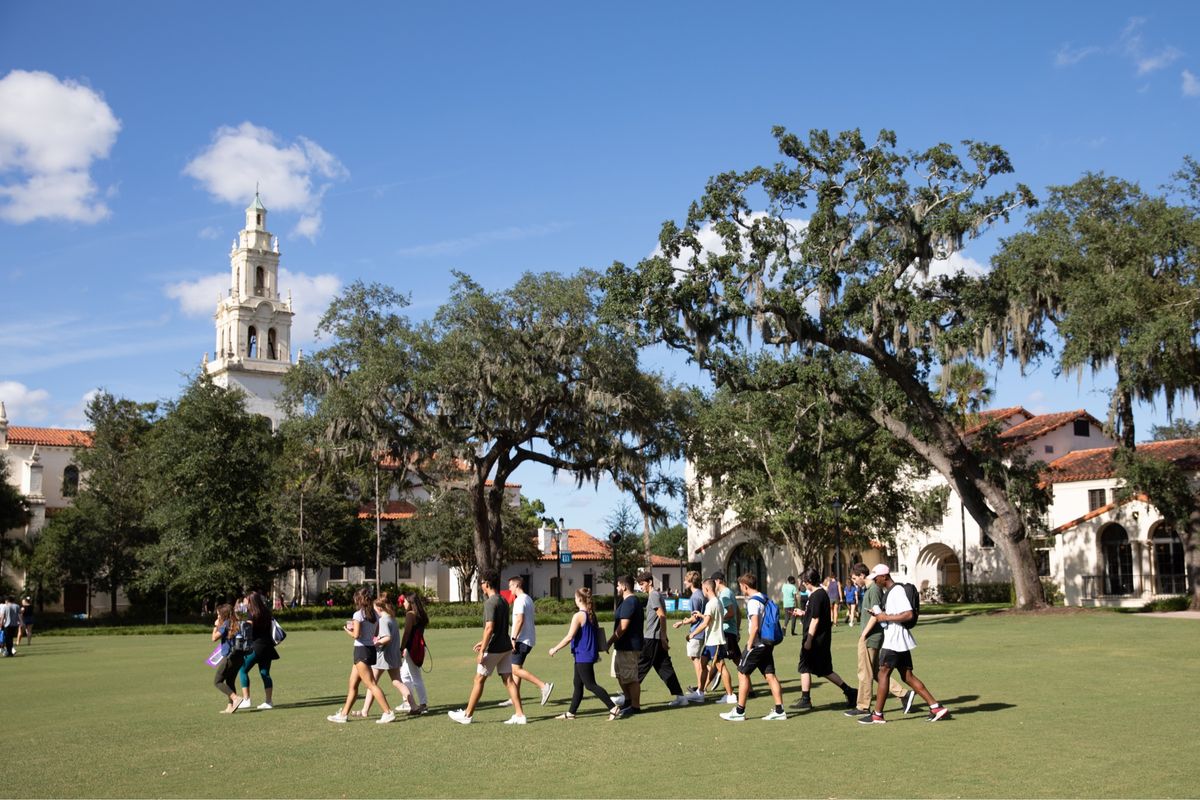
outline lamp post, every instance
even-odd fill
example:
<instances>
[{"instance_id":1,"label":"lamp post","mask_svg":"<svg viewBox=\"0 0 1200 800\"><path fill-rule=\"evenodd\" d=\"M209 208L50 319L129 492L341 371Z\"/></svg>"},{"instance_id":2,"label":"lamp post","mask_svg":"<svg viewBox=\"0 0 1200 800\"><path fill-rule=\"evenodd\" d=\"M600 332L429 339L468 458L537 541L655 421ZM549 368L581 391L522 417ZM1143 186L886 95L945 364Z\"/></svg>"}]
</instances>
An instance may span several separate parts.
<instances>
[{"instance_id":1,"label":"lamp post","mask_svg":"<svg viewBox=\"0 0 1200 800\"><path fill-rule=\"evenodd\" d=\"M960 517L961 525L962 563L960 569L960 581L962 588L962 595L961 602L965 603L969 602L968 595L967 559L966 538L965 515L965 506L960 500Z\"/></svg>"},{"instance_id":2,"label":"lamp post","mask_svg":"<svg viewBox=\"0 0 1200 800\"><path fill-rule=\"evenodd\" d=\"M842 584L842 550L841 543L840 512L843 507L842 501L836 498L831 502L831 506L835 514L835 575L838 581L840 587Z\"/></svg>"},{"instance_id":3,"label":"lamp post","mask_svg":"<svg viewBox=\"0 0 1200 800\"><path fill-rule=\"evenodd\" d=\"M677 553L679 557L680 565L680 579L678 593L679 598L682 599L684 595L684 575L685 565L684 560L685 548L681 544L677 549Z\"/></svg>"},{"instance_id":4,"label":"lamp post","mask_svg":"<svg viewBox=\"0 0 1200 800\"><path fill-rule=\"evenodd\" d=\"M613 584L613 610L615 614L617 604L617 590L616 586L617 580L617 549L622 537L620 531L612 531L609 535L610 548L612 552L613 564L612 580Z\"/></svg>"},{"instance_id":5,"label":"lamp post","mask_svg":"<svg viewBox=\"0 0 1200 800\"><path fill-rule=\"evenodd\" d=\"M557 577L556 594L556 599L562 600L561 579L562 549L562 537L564 533L565 522L564 518L560 517L555 535L556 551L556 573Z\"/></svg>"}]
</instances>

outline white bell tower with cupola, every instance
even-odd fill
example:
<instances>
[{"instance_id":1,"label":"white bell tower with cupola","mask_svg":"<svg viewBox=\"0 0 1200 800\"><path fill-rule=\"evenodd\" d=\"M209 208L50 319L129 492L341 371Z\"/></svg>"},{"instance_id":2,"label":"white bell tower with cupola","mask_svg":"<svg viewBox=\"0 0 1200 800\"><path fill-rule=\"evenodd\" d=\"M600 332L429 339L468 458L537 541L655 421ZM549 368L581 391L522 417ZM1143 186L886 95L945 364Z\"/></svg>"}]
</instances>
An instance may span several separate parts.
<instances>
[{"instance_id":1,"label":"white bell tower with cupola","mask_svg":"<svg viewBox=\"0 0 1200 800\"><path fill-rule=\"evenodd\" d=\"M278 404L283 376L292 366L291 343L292 307L290 293L285 301L280 295L278 282L279 252L278 240L266 230L267 211L256 190L254 201L246 210L245 226L233 243L230 255L230 288L226 296L219 296L215 316L216 338L214 360L204 359L204 367L218 385L239 388L246 393L246 411L269 417L276 428L284 415Z\"/></svg>"}]
</instances>

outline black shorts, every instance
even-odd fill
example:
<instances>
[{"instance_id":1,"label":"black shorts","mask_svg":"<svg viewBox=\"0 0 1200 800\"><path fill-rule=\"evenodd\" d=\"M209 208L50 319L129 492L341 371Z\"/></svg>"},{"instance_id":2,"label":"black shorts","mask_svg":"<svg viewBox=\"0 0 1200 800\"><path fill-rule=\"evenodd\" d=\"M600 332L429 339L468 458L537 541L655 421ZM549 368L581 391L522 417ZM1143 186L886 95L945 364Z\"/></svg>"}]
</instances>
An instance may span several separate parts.
<instances>
[{"instance_id":1,"label":"black shorts","mask_svg":"<svg viewBox=\"0 0 1200 800\"><path fill-rule=\"evenodd\" d=\"M911 651L898 651L883 649L879 653L879 663L881 667L885 666L902 672L914 669Z\"/></svg>"},{"instance_id":2,"label":"black shorts","mask_svg":"<svg viewBox=\"0 0 1200 800\"><path fill-rule=\"evenodd\" d=\"M775 675L775 668L772 645L764 645L745 649L738 665L738 672L749 677L757 669L764 675Z\"/></svg>"},{"instance_id":3,"label":"black shorts","mask_svg":"<svg viewBox=\"0 0 1200 800\"><path fill-rule=\"evenodd\" d=\"M727 657L735 661L740 661L742 652L739 646L739 639L736 633L724 633L725 641L725 646Z\"/></svg>"},{"instance_id":4,"label":"black shorts","mask_svg":"<svg viewBox=\"0 0 1200 800\"><path fill-rule=\"evenodd\" d=\"M373 667L376 662L376 649L372 646L364 646L356 643L353 650L353 664L364 663Z\"/></svg>"},{"instance_id":5,"label":"black shorts","mask_svg":"<svg viewBox=\"0 0 1200 800\"><path fill-rule=\"evenodd\" d=\"M820 676L828 675L834 672L830 648L830 643L828 639L817 638L814 642L812 648L808 650L801 648L798 666L798 670L801 674L808 673Z\"/></svg>"},{"instance_id":6,"label":"black shorts","mask_svg":"<svg viewBox=\"0 0 1200 800\"><path fill-rule=\"evenodd\" d=\"M512 666L522 666L527 656L532 650L532 645L522 642L514 641L511 659Z\"/></svg>"}]
</instances>

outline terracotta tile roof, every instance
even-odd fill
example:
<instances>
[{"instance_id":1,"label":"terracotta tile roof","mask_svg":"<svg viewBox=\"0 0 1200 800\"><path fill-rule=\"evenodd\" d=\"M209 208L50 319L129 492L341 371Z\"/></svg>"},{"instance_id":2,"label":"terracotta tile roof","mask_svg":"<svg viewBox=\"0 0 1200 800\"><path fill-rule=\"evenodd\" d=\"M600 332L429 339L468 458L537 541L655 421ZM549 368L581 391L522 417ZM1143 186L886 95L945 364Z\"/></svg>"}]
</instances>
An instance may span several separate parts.
<instances>
[{"instance_id":1,"label":"terracotta tile roof","mask_svg":"<svg viewBox=\"0 0 1200 800\"><path fill-rule=\"evenodd\" d=\"M402 466L401 461L392 455L388 454L381 457L379 461L379 465L380 469L392 471L399 470ZM453 463L455 467L464 472L469 471L469 464L465 461L461 459L455 459ZM505 482L505 488L520 489L522 484ZM410 463L409 468L414 467L418 461L418 457L414 455L409 458ZM494 485L494 481L490 480L485 481L485 485L490 486Z\"/></svg>"},{"instance_id":2,"label":"terracotta tile roof","mask_svg":"<svg viewBox=\"0 0 1200 800\"><path fill-rule=\"evenodd\" d=\"M1112 462L1116 447L1107 447L1075 451L1050 462L1043 474L1043 482L1060 483L1111 478L1115 473ZM1136 447L1138 453L1170 461L1188 469L1200 469L1200 439L1180 439L1141 444Z\"/></svg>"},{"instance_id":3,"label":"terracotta tile roof","mask_svg":"<svg viewBox=\"0 0 1200 800\"><path fill-rule=\"evenodd\" d=\"M393 521L411 519L416 515L416 507L410 502L403 500L389 501L383 505L381 519L387 521ZM374 505L361 506L358 515L358 519L374 519Z\"/></svg>"},{"instance_id":4,"label":"terracotta tile roof","mask_svg":"<svg viewBox=\"0 0 1200 800\"><path fill-rule=\"evenodd\" d=\"M1086 419L1097 428L1101 428L1102 424L1085 410L1081 410L1038 415L1011 427L1000 433L998 437L1001 441L1011 446L1023 444L1053 431L1078 419Z\"/></svg>"},{"instance_id":5,"label":"terracotta tile roof","mask_svg":"<svg viewBox=\"0 0 1200 800\"><path fill-rule=\"evenodd\" d=\"M581 529L567 529L569 551L571 552L573 561L593 561L608 562L612 560L612 553L610 545L606 542L591 535ZM654 555L651 562L653 567L679 567L681 562L677 559ZM543 555L537 560L554 562L558 556L553 550L550 554Z\"/></svg>"},{"instance_id":6,"label":"terracotta tile roof","mask_svg":"<svg viewBox=\"0 0 1200 800\"><path fill-rule=\"evenodd\" d=\"M61 447L90 447L92 443L92 432L83 430L31 427L19 426L8 426L8 440L10 444Z\"/></svg>"},{"instance_id":7,"label":"terracotta tile roof","mask_svg":"<svg viewBox=\"0 0 1200 800\"><path fill-rule=\"evenodd\" d=\"M1051 535L1060 533L1075 527L1078 525L1096 518L1120 506L1130 502L1139 501L1148 503L1149 499L1145 494L1138 493L1122 501L1110 503L1095 509L1082 516L1061 525L1053 529L1049 532Z\"/></svg>"},{"instance_id":8,"label":"terracotta tile roof","mask_svg":"<svg viewBox=\"0 0 1200 800\"><path fill-rule=\"evenodd\" d=\"M1001 421L1015 415L1023 415L1027 421L1035 416L1021 406L985 410L968 416L971 423L964 431L964 435L970 435L976 433L992 422Z\"/></svg>"}]
</instances>

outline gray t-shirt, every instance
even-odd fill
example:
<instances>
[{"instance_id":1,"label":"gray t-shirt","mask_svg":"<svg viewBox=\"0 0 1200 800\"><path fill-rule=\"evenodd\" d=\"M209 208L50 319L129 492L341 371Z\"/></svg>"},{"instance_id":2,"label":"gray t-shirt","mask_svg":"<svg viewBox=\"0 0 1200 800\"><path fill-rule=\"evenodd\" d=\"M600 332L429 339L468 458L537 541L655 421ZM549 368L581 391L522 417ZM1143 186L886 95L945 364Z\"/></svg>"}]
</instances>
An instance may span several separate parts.
<instances>
[{"instance_id":1,"label":"gray t-shirt","mask_svg":"<svg viewBox=\"0 0 1200 800\"><path fill-rule=\"evenodd\" d=\"M656 610L664 608L662 597L659 591L651 589L648 596L648 600L645 611L644 632L644 639L648 641L652 640L656 641L661 638L661 625Z\"/></svg>"},{"instance_id":2,"label":"gray t-shirt","mask_svg":"<svg viewBox=\"0 0 1200 800\"><path fill-rule=\"evenodd\" d=\"M390 641L385 645L377 647L375 668L387 670L400 667L400 631L398 623L394 617L385 613L381 613L378 618L378 634L381 638L385 636L390 636Z\"/></svg>"},{"instance_id":3,"label":"gray t-shirt","mask_svg":"<svg viewBox=\"0 0 1200 800\"><path fill-rule=\"evenodd\" d=\"M5 602L0 608L3 612L2 617L4 627L15 627L19 625L19 607L14 603Z\"/></svg>"}]
</instances>

